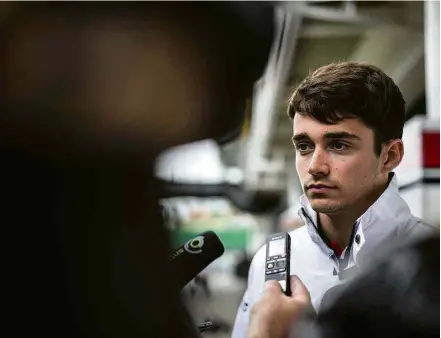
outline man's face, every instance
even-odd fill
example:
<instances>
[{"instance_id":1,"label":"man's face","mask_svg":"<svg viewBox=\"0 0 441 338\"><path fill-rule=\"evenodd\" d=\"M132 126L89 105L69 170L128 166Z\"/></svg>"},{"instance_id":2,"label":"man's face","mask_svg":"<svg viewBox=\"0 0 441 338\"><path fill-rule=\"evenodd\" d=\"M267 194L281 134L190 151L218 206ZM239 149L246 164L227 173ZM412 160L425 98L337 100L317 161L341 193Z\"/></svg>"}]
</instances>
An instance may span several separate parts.
<instances>
[{"instance_id":1,"label":"man's face","mask_svg":"<svg viewBox=\"0 0 441 338\"><path fill-rule=\"evenodd\" d=\"M374 133L358 119L347 119L335 125L323 124L309 117L295 114L293 124L293 141L296 152L296 168L305 193L312 207L316 212L328 214L337 213L351 207L364 204L380 181L385 177L381 172L381 161L374 151Z\"/></svg>"}]
</instances>

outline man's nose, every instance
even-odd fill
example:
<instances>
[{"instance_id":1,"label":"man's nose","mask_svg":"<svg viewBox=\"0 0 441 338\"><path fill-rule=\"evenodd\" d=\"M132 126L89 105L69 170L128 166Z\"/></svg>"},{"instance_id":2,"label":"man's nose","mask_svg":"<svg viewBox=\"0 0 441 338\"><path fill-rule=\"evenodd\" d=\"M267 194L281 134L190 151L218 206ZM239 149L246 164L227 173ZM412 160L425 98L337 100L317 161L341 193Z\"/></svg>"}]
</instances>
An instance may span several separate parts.
<instances>
[{"instance_id":1,"label":"man's nose","mask_svg":"<svg viewBox=\"0 0 441 338\"><path fill-rule=\"evenodd\" d=\"M314 151L310 164L309 163L308 173L313 176L327 176L329 173L329 167L327 159L327 155L325 151L316 148Z\"/></svg>"}]
</instances>

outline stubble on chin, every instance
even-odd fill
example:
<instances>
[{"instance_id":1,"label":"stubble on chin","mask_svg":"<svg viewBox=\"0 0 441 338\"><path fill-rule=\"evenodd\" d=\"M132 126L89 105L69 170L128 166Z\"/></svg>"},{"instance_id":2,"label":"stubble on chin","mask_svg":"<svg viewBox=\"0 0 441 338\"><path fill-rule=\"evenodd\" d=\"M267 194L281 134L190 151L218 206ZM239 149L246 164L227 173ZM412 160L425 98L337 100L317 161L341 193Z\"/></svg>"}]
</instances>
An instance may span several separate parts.
<instances>
[{"instance_id":1,"label":"stubble on chin","mask_svg":"<svg viewBox=\"0 0 441 338\"><path fill-rule=\"evenodd\" d=\"M326 200L323 198L318 198L315 196L313 196L308 198L311 206L314 211L318 213L329 214L334 214L339 212L343 210L344 208L342 205L337 203L330 200Z\"/></svg>"}]
</instances>

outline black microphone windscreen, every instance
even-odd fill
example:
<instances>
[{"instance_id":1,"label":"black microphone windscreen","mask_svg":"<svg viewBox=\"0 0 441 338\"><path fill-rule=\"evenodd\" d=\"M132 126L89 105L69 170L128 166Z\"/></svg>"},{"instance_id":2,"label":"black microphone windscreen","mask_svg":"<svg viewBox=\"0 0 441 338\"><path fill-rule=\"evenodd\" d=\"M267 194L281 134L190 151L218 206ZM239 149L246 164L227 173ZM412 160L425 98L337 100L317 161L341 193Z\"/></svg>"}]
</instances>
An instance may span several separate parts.
<instances>
[{"instance_id":1,"label":"black microphone windscreen","mask_svg":"<svg viewBox=\"0 0 441 338\"><path fill-rule=\"evenodd\" d=\"M183 245L172 253L171 258L171 269L176 287L181 289L201 272L210 264L224 253L225 249L219 237L212 231L206 231L189 240Z\"/></svg>"}]
</instances>

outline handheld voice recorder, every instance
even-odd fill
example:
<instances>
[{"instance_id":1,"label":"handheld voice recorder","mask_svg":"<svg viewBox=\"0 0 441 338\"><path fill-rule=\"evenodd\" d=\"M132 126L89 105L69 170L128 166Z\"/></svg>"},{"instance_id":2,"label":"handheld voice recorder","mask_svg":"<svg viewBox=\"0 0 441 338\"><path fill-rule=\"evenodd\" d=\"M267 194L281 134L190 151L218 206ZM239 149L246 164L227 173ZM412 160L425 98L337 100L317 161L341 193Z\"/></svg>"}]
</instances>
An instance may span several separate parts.
<instances>
[{"instance_id":1,"label":"handheld voice recorder","mask_svg":"<svg viewBox=\"0 0 441 338\"><path fill-rule=\"evenodd\" d=\"M291 295L290 282L290 237L288 233L278 233L269 236L267 239L266 252L265 281L272 280L278 281L283 291L287 296Z\"/></svg>"}]
</instances>

